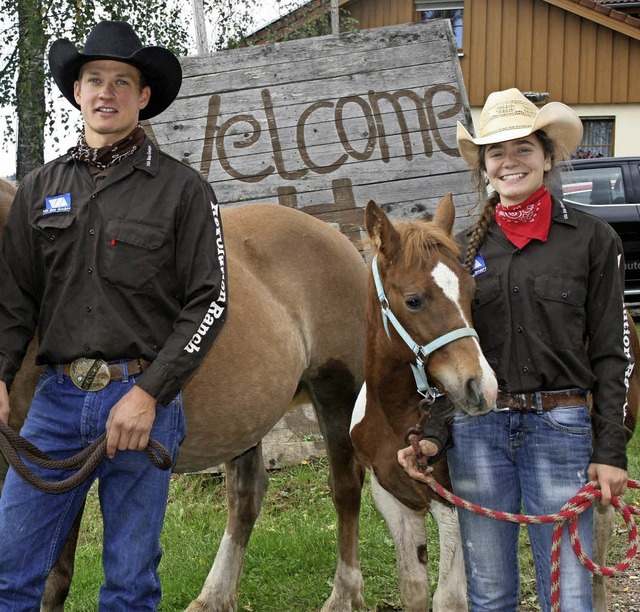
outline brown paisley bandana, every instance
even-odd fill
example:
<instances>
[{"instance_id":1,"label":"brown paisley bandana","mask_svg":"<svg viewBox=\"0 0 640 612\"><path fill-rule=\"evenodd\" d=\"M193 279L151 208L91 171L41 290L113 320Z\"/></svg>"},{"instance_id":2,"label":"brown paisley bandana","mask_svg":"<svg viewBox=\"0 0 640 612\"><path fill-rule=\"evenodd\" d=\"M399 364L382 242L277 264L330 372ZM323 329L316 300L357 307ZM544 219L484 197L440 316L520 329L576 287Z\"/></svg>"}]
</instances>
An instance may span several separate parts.
<instances>
[{"instance_id":1,"label":"brown paisley bandana","mask_svg":"<svg viewBox=\"0 0 640 612\"><path fill-rule=\"evenodd\" d=\"M139 124L129 135L113 144L97 148L92 148L87 143L84 134L81 135L76 146L69 149L68 154L72 158L98 168L103 169L114 165L133 154L142 144L145 138L145 132Z\"/></svg>"}]
</instances>

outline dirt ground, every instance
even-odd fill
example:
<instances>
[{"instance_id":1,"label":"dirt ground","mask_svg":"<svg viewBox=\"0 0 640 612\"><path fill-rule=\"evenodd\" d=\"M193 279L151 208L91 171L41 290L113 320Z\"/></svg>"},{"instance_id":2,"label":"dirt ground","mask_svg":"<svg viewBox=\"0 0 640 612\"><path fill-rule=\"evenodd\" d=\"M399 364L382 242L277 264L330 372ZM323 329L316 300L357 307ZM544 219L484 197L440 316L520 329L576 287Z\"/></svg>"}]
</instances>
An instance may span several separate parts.
<instances>
[{"instance_id":1,"label":"dirt ground","mask_svg":"<svg viewBox=\"0 0 640 612\"><path fill-rule=\"evenodd\" d=\"M636 556L627 572L609 579L609 587L608 591L609 595L609 612L640 612L640 559Z\"/></svg>"},{"instance_id":2,"label":"dirt ground","mask_svg":"<svg viewBox=\"0 0 640 612\"><path fill-rule=\"evenodd\" d=\"M608 579L608 612L640 612L640 558L636 556L627 571L618 575ZM531 603L523 604L518 607L518 612L537 612L539 609L538 605ZM621 562L620 558L615 562Z\"/></svg>"}]
</instances>

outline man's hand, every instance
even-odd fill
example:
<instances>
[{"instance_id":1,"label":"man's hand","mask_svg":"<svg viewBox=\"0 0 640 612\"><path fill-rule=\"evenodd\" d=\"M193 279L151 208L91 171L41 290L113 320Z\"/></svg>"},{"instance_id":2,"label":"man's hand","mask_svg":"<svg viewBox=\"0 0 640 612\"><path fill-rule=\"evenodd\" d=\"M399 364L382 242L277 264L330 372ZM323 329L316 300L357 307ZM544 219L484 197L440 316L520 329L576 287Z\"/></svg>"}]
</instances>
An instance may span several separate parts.
<instances>
[{"instance_id":1,"label":"man's hand","mask_svg":"<svg viewBox=\"0 0 640 612\"><path fill-rule=\"evenodd\" d=\"M413 447L410 446L398 451L397 456L398 463L402 466L406 473L412 478L426 484L429 482L425 474L419 471L417 461ZM438 454L439 450L437 445L434 442L426 440L420 440L420 448L423 454L427 457L432 457Z\"/></svg>"},{"instance_id":2,"label":"man's hand","mask_svg":"<svg viewBox=\"0 0 640 612\"><path fill-rule=\"evenodd\" d=\"M0 381L0 421L6 424L8 424L10 412L10 408L8 392L6 384L4 381Z\"/></svg>"},{"instance_id":3,"label":"man's hand","mask_svg":"<svg viewBox=\"0 0 640 612\"><path fill-rule=\"evenodd\" d=\"M626 492L628 476L626 470L614 466L603 464L591 463L588 469L588 477L590 481L597 481L600 485L602 496L600 502L603 506L609 505L612 496L621 496Z\"/></svg>"},{"instance_id":4,"label":"man's hand","mask_svg":"<svg viewBox=\"0 0 640 612\"><path fill-rule=\"evenodd\" d=\"M148 443L156 414L156 400L140 387L134 386L111 410L106 424L107 440L107 446L106 453L109 458L113 458L117 450L144 450Z\"/></svg>"}]
</instances>

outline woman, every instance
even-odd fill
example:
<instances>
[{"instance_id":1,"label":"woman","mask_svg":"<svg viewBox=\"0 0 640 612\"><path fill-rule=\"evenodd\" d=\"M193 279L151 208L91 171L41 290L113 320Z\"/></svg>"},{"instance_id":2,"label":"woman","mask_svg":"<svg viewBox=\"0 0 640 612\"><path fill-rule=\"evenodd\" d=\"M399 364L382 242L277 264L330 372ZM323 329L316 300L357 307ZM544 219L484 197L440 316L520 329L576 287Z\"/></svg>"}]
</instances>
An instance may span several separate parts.
<instances>
[{"instance_id":1,"label":"woman","mask_svg":"<svg viewBox=\"0 0 640 612\"><path fill-rule=\"evenodd\" d=\"M474 139L460 123L456 134L461 155L474 169L482 194L487 180L493 189L475 226L459 239L466 250L465 262L477 282L472 313L483 351L496 373L500 389L495 410L481 417L471 417L458 413L453 417L447 458L455 493L471 502L500 511L543 515L555 513L591 479L600 482L603 504L626 491L626 446L630 433L623 424L626 402L625 373L630 363L625 348L622 248L615 232L603 221L568 207L551 196L545 185L556 161L571 154L582 138L582 123L574 111L564 104L552 102L539 109L515 88L490 94L483 109L478 137ZM519 591L518 546L519 525L459 511L471 611L516 611ZM593 609L591 575L578 561L565 534L561 550L561 609L565 612L587 612ZM538 596L542 611L551 610L551 550L553 525L532 525L528 527L536 569ZM579 518L580 538L586 553L591 555L594 519L590 510ZM398 452L398 460L410 476L423 481L410 447ZM434 457L443 445L438 436L426 429L421 444L424 455Z\"/></svg>"}]
</instances>

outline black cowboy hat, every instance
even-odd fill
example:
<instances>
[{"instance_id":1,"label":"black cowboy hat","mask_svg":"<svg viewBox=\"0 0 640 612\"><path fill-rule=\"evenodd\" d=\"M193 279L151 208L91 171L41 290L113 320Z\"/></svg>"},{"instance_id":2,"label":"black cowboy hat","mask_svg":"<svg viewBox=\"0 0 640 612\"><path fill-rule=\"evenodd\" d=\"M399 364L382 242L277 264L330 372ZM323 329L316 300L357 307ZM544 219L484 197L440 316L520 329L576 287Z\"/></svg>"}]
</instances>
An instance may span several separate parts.
<instances>
[{"instance_id":1,"label":"black cowboy hat","mask_svg":"<svg viewBox=\"0 0 640 612\"><path fill-rule=\"evenodd\" d=\"M182 79L182 69L177 57L169 50L159 47L143 47L140 40L129 23L118 21L104 21L97 24L91 31L81 52L67 39L55 40L49 51L49 64L55 82L66 99L76 108L80 108L75 100L73 85L78 78L80 67L87 62L106 59L123 62L135 66L142 74L146 85L150 86L151 94L148 105L140 111L139 119L149 119L161 113L172 103L179 91Z\"/></svg>"}]
</instances>

